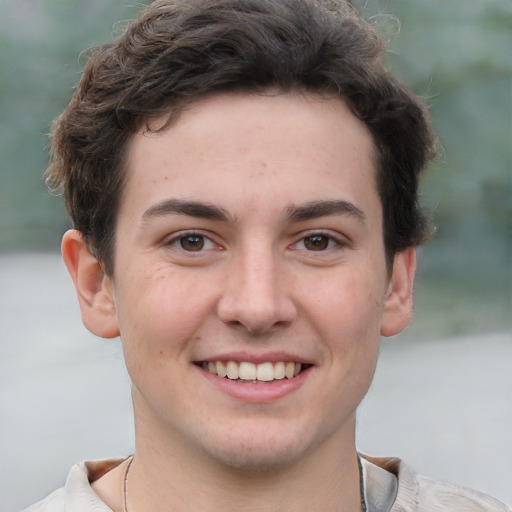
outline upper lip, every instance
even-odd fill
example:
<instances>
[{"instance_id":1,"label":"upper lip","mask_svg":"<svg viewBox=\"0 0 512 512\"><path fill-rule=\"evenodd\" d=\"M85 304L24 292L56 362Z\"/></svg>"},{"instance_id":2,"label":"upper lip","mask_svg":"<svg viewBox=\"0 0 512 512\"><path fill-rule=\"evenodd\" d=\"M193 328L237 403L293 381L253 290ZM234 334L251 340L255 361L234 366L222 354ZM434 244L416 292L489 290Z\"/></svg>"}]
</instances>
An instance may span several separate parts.
<instances>
[{"instance_id":1,"label":"upper lip","mask_svg":"<svg viewBox=\"0 0 512 512\"><path fill-rule=\"evenodd\" d=\"M276 351L261 353L259 354L242 351L228 352L224 352L202 358L195 359L195 362L223 361L250 362L254 364L259 364L267 362L294 362L311 365L315 363L310 359L284 351Z\"/></svg>"}]
</instances>

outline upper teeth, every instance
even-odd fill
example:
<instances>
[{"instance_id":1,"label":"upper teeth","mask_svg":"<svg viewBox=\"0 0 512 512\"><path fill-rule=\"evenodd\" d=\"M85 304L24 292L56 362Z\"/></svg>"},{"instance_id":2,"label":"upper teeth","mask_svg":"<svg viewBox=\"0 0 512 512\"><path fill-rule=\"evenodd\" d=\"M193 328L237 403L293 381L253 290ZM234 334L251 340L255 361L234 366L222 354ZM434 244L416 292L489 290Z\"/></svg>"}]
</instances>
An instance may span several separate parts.
<instances>
[{"instance_id":1,"label":"upper teeth","mask_svg":"<svg viewBox=\"0 0 512 512\"><path fill-rule=\"evenodd\" d=\"M274 363L268 362L256 364L250 362L220 361L210 361L202 363L202 367L215 375L228 378L234 380L240 379L250 381L263 381L267 382L275 380L281 380L285 378L291 379L301 371L301 363L289 362L278 362Z\"/></svg>"}]
</instances>

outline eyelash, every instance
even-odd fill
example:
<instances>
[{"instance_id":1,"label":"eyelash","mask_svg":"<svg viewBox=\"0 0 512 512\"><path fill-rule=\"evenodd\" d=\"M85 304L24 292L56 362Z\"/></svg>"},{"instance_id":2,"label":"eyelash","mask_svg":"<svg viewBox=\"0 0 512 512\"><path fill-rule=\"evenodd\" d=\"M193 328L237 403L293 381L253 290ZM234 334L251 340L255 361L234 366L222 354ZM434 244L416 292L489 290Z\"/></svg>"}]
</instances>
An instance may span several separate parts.
<instances>
[{"instance_id":1,"label":"eyelash","mask_svg":"<svg viewBox=\"0 0 512 512\"><path fill-rule=\"evenodd\" d=\"M221 248L217 243L213 241L211 237L201 232L195 231L187 231L185 232L181 232L175 235L170 239L166 241L164 245L187 253L201 253L208 249ZM211 245L211 247L206 247L202 246L196 251L192 250L188 250L183 246L182 242L188 238L190 239L195 237L200 239L204 245Z\"/></svg>"},{"instance_id":2,"label":"eyelash","mask_svg":"<svg viewBox=\"0 0 512 512\"><path fill-rule=\"evenodd\" d=\"M324 253L348 245L348 241L340 236L340 237L333 236L332 234L320 231L313 231L301 236L301 238L291 246L294 249L299 250L303 249L307 252L316 253ZM172 247L181 251L189 253L201 253L209 249L222 247L214 241L207 235L201 232L195 231L179 232L164 244L168 247ZM201 245L198 250L189 250L183 246L183 242L188 238L190 239L194 237L200 239ZM318 248L318 250L306 246L307 241L311 241L316 237L318 242L327 241L327 246ZM300 244L304 245L301 249Z\"/></svg>"},{"instance_id":3,"label":"eyelash","mask_svg":"<svg viewBox=\"0 0 512 512\"><path fill-rule=\"evenodd\" d=\"M302 244L305 251L313 253L324 253L328 251L334 250L345 247L349 245L349 241L345 238L341 236L334 236L331 232L327 233L322 231L312 231L301 236L301 238L292 247L297 248ZM323 239L327 241L328 246L317 250L311 249L306 248L306 241L314 239L315 237Z\"/></svg>"}]
</instances>

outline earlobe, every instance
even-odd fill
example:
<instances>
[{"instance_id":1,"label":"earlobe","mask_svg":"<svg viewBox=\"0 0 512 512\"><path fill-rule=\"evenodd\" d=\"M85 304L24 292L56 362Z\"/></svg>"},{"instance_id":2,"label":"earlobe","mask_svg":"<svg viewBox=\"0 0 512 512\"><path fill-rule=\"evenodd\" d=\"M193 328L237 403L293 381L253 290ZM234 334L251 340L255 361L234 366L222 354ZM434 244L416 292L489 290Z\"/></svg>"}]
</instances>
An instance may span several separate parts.
<instances>
[{"instance_id":1,"label":"earlobe","mask_svg":"<svg viewBox=\"0 0 512 512\"><path fill-rule=\"evenodd\" d=\"M83 322L89 331L98 336L106 338L113 338L119 335L113 283L113 279L105 274L102 266L90 251L83 239L81 233L76 230L69 230L64 235L61 248L64 261L74 283L80 306Z\"/></svg>"},{"instance_id":2,"label":"earlobe","mask_svg":"<svg viewBox=\"0 0 512 512\"><path fill-rule=\"evenodd\" d=\"M408 325L411 319L413 306L413 286L416 267L416 251L414 247L410 247L400 252L395 255L392 274L385 299L383 316L381 324L381 336L393 336L403 331Z\"/></svg>"}]
</instances>

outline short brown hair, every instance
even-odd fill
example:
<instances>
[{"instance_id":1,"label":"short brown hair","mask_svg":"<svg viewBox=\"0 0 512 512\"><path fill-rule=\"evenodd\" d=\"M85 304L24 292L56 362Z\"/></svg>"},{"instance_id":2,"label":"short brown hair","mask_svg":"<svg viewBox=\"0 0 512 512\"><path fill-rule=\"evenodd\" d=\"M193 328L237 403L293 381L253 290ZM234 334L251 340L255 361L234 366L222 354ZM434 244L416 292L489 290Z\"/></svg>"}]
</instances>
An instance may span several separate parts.
<instances>
[{"instance_id":1,"label":"short brown hair","mask_svg":"<svg viewBox=\"0 0 512 512\"><path fill-rule=\"evenodd\" d=\"M215 92L243 91L264 93L270 89L285 92L296 90L339 95L372 132L377 152L377 183L383 209L384 241L389 265L397 251L422 243L429 235L428 223L417 202L418 176L435 153L435 140L424 103L385 69L384 62L385 49L381 35L346 2L333 0L157 0L147 7L117 40L92 51L73 98L54 124L51 136L51 157L46 176L50 185L62 189L70 218L98 259L103 262L107 273L112 273L116 217L124 182L126 148L132 135L147 125L149 119L166 114L174 121L184 106Z\"/></svg>"}]
</instances>

